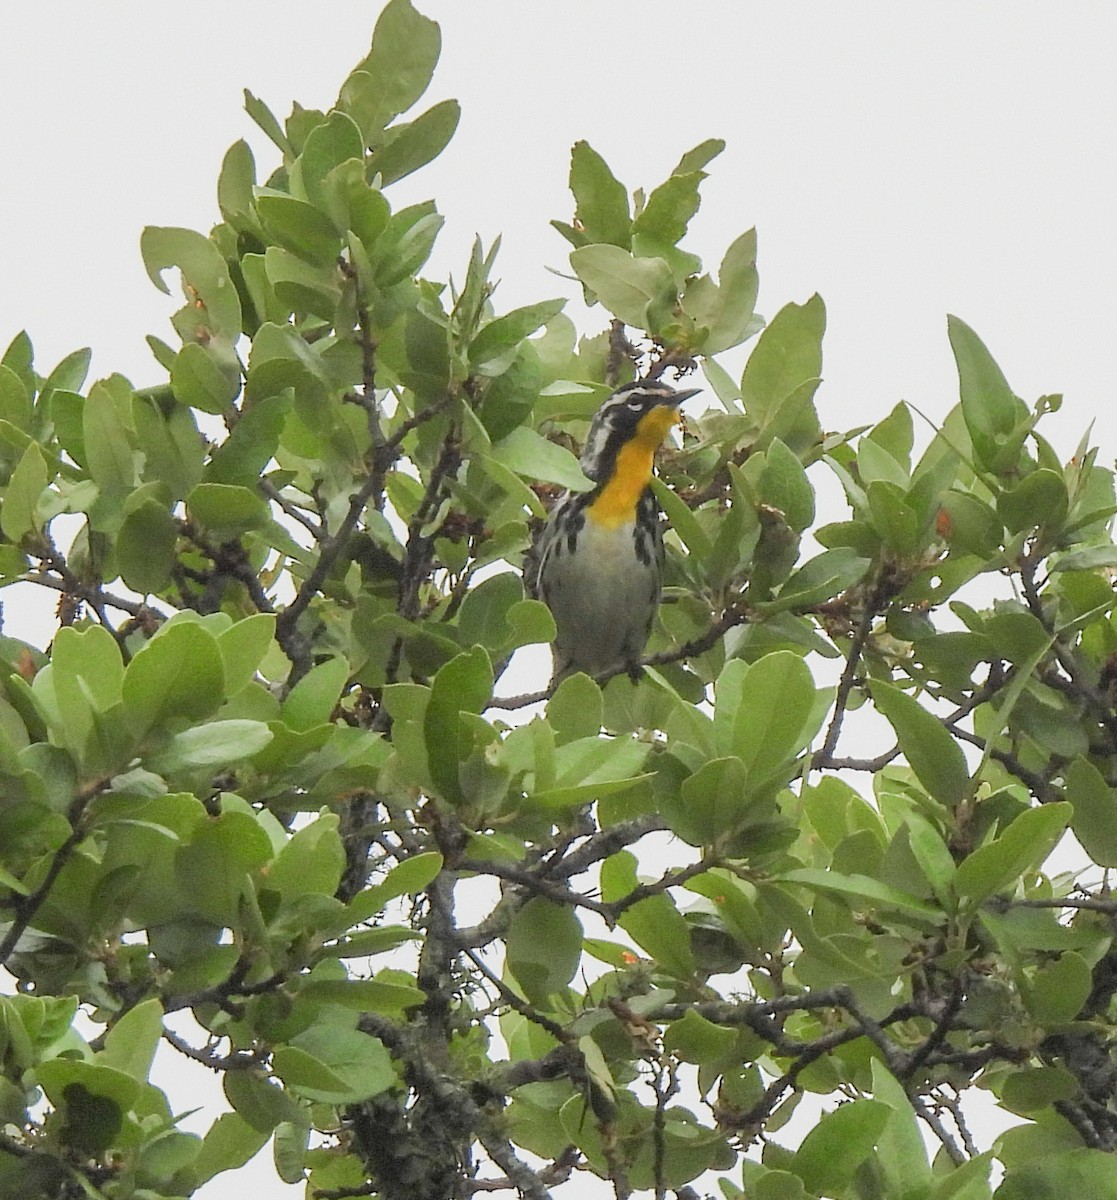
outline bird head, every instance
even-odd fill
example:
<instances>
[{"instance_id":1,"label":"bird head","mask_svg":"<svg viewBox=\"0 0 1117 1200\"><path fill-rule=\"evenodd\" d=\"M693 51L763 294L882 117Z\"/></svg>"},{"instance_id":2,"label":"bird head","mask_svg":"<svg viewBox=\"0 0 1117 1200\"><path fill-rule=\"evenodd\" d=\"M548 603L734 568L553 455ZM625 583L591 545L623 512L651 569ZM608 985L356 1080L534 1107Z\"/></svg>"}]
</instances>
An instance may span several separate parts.
<instances>
[{"instance_id":1,"label":"bird head","mask_svg":"<svg viewBox=\"0 0 1117 1200\"><path fill-rule=\"evenodd\" d=\"M696 388L677 390L658 380L643 380L624 385L612 394L599 408L592 421L580 462L583 471L588 478L599 483L608 477L616 461L619 449L630 442L639 441L652 453L660 446L669 430L680 421L678 409L681 403L701 390Z\"/></svg>"}]
</instances>

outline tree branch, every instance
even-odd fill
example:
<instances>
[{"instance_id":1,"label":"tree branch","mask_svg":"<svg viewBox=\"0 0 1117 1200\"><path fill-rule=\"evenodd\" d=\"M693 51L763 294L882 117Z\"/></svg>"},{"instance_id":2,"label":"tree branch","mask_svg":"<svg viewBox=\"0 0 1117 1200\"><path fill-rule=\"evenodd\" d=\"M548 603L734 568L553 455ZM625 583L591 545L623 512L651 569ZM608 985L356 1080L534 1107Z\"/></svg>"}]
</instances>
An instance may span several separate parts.
<instances>
[{"instance_id":1,"label":"tree branch","mask_svg":"<svg viewBox=\"0 0 1117 1200\"><path fill-rule=\"evenodd\" d=\"M837 747L846 710L857 678L861 657L871 632L873 623L878 615L878 586L874 585L866 594L864 608L852 637L845 667L840 678L836 693L833 714L822 746L815 757L819 763L824 763L831 759Z\"/></svg>"},{"instance_id":2,"label":"tree branch","mask_svg":"<svg viewBox=\"0 0 1117 1200\"><path fill-rule=\"evenodd\" d=\"M16 896L9 902L15 916L5 935L0 941L0 966L6 966L9 958L20 939L30 926L39 909L46 900L54 884L86 835L81 821L90 802L108 787L110 780L102 779L84 787L71 803L67 815L71 828L71 833L54 853L43 880L35 890L24 896Z\"/></svg>"},{"instance_id":3,"label":"tree branch","mask_svg":"<svg viewBox=\"0 0 1117 1200\"><path fill-rule=\"evenodd\" d=\"M640 667L658 666L686 660L708 651L731 629L750 620L748 612L735 606L728 609L700 635L676 649L664 651L642 658ZM489 709L514 710L550 699L558 685L540 691L508 697L495 697L488 704ZM597 683L603 686L616 676L627 674L628 668L621 666L592 676Z\"/></svg>"}]
</instances>

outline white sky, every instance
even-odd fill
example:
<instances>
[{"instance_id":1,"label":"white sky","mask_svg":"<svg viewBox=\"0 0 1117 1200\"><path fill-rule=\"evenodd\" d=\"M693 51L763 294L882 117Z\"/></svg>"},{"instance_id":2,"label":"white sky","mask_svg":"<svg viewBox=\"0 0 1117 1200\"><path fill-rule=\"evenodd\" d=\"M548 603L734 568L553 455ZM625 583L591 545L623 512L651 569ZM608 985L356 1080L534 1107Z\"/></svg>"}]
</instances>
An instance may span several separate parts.
<instances>
[{"instance_id":1,"label":"white sky","mask_svg":"<svg viewBox=\"0 0 1117 1200\"><path fill-rule=\"evenodd\" d=\"M1015 0L806 4L721 0L570 0L546 5L515 0L416 0L420 9L443 24L443 60L426 102L456 95L465 113L453 146L432 166L390 191L396 204L434 196L447 220L431 274L460 276L474 234L504 236L497 309L574 291L543 268L567 269L565 244L546 222L573 211L566 183L570 144L588 138L629 187L659 184L684 150L712 135L726 138L729 149L713 163L690 244L712 268L736 233L758 226L763 314L820 291L830 311L820 412L825 427L846 428L879 418L903 397L940 419L957 397L944 313L956 312L979 332L1024 400L1065 392L1055 440L1065 456L1093 419L1107 465L1117 445L1112 383L1117 325L1117 242L1114 231L1117 6L1099 0L1060 6ZM309 107L328 107L347 72L365 53L380 4L333 0L316 10L285 0L247 0L193 8L141 0L88 4L41 0L35 5L11 5L0 19L0 204L0 346L26 326L43 373L69 350L91 344L97 376L120 370L138 385L159 381L143 335L174 339L167 318L176 306L147 282L137 247L145 223L206 229L218 218L214 190L222 153L239 136L253 144L263 177L276 162L270 146L240 108L245 86L285 117L294 98ZM6 633L43 638L32 607L7 598ZM265 1162L257 1180L269 1196L285 1194ZM206 1191L213 1199L236 1194L228 1179Z\"/></svg>"}]
</instances>

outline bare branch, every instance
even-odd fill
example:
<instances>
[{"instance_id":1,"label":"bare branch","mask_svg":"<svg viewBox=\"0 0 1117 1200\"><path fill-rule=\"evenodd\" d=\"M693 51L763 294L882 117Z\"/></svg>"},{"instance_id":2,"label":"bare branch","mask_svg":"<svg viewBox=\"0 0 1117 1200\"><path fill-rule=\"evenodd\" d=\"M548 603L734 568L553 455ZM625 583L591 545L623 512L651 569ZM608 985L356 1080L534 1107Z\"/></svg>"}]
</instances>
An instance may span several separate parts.
<instances>
[{"instance_id":1,"label":"bare branch","mask_svg":"<svg viewBox=\"0 0 1117 1200\"><path fill-rule=\"evenodd\" d=\"M871 632L873 623L878 614L878 588L874 587L866 595L863 610L853 635L848 652L846 664L837 687L833 713L823 744L816 756L816 766L831 759L837 747L846 710L856 681L862 654Z\"/></svg>"}]
</instances>

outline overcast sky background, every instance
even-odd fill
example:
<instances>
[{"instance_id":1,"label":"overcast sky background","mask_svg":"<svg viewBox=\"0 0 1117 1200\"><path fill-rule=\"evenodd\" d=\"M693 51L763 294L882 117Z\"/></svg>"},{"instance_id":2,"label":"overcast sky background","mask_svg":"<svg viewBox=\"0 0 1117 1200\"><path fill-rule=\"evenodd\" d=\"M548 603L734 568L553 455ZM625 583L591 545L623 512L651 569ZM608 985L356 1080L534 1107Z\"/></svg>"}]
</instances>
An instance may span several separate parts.
<instances>
[{"instance_id":1,"label":"overcast sky background","mask_svg":"<svg viewBox=\"0 0 1117 1200\"><path fill-rule=\"evenodd\" d=\"M447 221L429 273L461 278L472 238L503 236L497 309L576 291L545 268L568 269L565 243L547 222L573 213L566 184L570 144L588 138L630 188L662 182L682 152L708 136L724 137L729 147L713 164L689 244L714 269L729 241L755 223L759 232L762 314L820 291L830 314L819 408L826 428L846 428L880 418L902 397L939 420L957 397L944 314L954 311L979 332L1024 400L1062 391L1067 405L1051 428L1066 456L1094 417L1106 463L1117 445L1111 383L1117 321L1117 240L1113 235L1116 7L1102 2L1065 6L990 2L779 4L708 0L570 0L551 5L510 0L420 0L420 8L443 24L443 59L424 104L453 95L464 105L459 135L437 162L389 191L395 205L435 196ZM292 100L325 109L367 46L380 4L334 0L312 20L300 4L242 0L211 13L140 0L86 6L47 0L8 19L0 77L3 220L0 224L0 346L27 327L43 374L71 349L94 347L94 377L120 370L139 386L162 378L142 338L149 332L174 341L168 318L177 305L148 282L137 249L143 225L182 225L206 231L218 217L214 186L224 150L240 136L252 143L263 178L278 155L240 107L246 86L285 116ZM54 631L48 607L8 594L7 630L45 643Z\"/></svg>"},{"instance_id":2,"label":"overcast sky background","mask_svg":"<svg viewBox=\"0 0 1117 1200\"><path fill-rule=\"evenodd\" d=\"M682 152L709 136L725 137L729 148L713 165L689 244L712 269L737 233L758 226L763 314L820 291L830 313L819 407L825 428L846 428L878 419L903 398L940 420L958 395L944 319L952 311L977 329L1024 400L1062 391L1067 403L1048 431L1065 457L1091 420L1107 466L1117 450L1112 381L1117 323L1117 242L1114 231L1117 5L1003 2L763 4L745 0L562 0L417 0L417 7L443 24L443 60L422 106L451 95L463 102L457 139L435 164L390 190L394 206L434 196L447 222L428 274L461 278L472 238L504 235L497 310L575 290L544 267L566 268L566 245L546 222L573 212L566 184L570 145L586 137L630 188L661 183ZM335 0L316 8L275 0L195 7L128 0L93 5L41 0L0 17L0 159L4 191L0 227L0 347L23 327L32 335L41 374L76 347L93 346L95 377L119 370L141 386L162 378L142 339L148 332L173 341L168 319L176 305L147 281L137 247L143 225L182 225L206 231L218 218L214 187L223 153L240 136L252 143L263 178L278 156L240 107L246 86L284 117L293 101L327 109L349 69L365 54L380 4ZM49 641L54 602L1 595L7 634ZM264 1162L208 1188L205 1195L287 1194Z\"/></svg>"}]
</instances>

